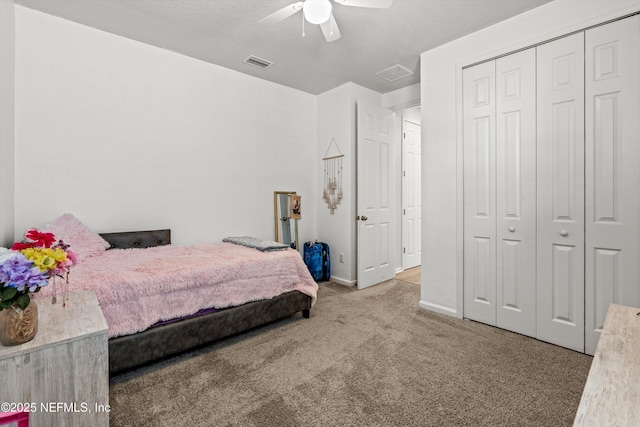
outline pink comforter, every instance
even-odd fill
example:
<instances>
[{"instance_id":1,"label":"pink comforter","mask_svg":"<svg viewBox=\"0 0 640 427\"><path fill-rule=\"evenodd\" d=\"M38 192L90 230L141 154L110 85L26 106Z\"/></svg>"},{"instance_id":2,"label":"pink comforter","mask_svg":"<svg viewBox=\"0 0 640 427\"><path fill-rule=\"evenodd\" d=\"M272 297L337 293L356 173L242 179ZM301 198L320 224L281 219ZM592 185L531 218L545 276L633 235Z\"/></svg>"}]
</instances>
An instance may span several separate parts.
<instances>
[{"instance_id":1,"label":"pink comforter","mask_svg":"<svg viewBox=\"0 0 640 427\"><path fill-rule=\"evenodd\" d=\"M120 249L108 250L102 255L85 259L73 268L70 274L70 292L87 289L94 290L109 327L109 338L139 332L160 321L187 316L205 308L225 308L253 301L268 299L289 291L297 290L316 299L318 286L311 276L299 253L293 250L266 252L229 243L190 245L186 246L164 246L145 249ZM53 295L53 282L38 293L41 297ZM63 284L58 278L57 294L60 301Z\"/></svg>"}]
</instances>

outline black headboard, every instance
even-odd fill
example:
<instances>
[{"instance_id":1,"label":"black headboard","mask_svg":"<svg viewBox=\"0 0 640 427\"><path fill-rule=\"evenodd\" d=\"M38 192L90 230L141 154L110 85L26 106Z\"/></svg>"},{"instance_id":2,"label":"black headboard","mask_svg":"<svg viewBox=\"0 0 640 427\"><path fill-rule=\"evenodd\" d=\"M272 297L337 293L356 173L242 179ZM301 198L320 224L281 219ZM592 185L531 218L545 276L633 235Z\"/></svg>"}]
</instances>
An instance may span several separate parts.
<instances>
[{"instance_id":1,"label":"black headboard","mask_svg":"<svg viewBox=\"0 0 640 427\"><path fill-rule=\"evenodd\" d=\"M109 249L145 248L172 244L171 243L171 229L164 229L162 230L139 231L127 232L103 233L99 234L111 245Z\"/></svg>"}]
</instances>

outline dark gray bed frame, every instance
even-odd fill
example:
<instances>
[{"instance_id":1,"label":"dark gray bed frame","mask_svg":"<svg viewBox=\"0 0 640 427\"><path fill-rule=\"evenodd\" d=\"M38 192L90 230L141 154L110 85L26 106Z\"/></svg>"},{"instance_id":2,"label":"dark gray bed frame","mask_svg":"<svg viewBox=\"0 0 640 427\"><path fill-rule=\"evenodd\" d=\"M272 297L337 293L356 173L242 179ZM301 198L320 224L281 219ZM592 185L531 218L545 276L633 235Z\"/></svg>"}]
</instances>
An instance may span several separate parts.
<instances>
[{"instance_id":1,"label":"dark gray bed frame","mask_svg":"<svg viewBox=\"0 0 640 427\"><path fill-rule=\"evenodd\" d=\"M109 339L109 370L110 376L171 356L226 338L301 312L304 318L310 318L311 298L297 291L292 291L268 300L257 301L234 307L153 327L138 333ZM152 230L131 232L105 233L100 235L114 248L144 248L171 244L171 230Z\"/></svg>"}]
</instances>

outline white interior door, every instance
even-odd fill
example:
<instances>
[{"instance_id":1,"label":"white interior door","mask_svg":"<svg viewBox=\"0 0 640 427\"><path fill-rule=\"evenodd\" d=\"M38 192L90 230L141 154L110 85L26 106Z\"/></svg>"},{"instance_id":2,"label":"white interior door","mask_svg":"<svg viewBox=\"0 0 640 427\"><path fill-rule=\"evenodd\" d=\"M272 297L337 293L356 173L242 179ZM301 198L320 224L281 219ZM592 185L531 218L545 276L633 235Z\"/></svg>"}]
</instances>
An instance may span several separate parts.
<instances>
[{"instance_id":1,"label":"white interior door","mask_svg":"<svg viewBox=\"0 0 640 427\"><path fill-rule=\"evenodd\" d=\"M403 119L403 168L402 177L403 199L402 224L402 265L403 269L413 268L421 264L421 125Z\"/></svg>"},{"instance_id":2,"label":"white interior door","mask_svg":"<svg viewBox=\"0 0 640 427\"><path fill-rule=\"evenodd\" d=\"M586 208L585 275L585 351L590 354L594 353L608 307L612 303L640 307L640 159L640 15L632 17L588 30L585 35L586 55L586 112L587 124L585 151L586 170L585 197Z\"/></svg>"},{"instance_id":3,"label":"white interior door","mask_svg":"<svg viewBox=\"0 0 640 427\"><path fill-rule=\"evenodd\" d=\"M538 98L538 139L537 148L538 168L537 221L538 227L537 276L537 338L578 351L584 351L584 33L579 33L539 46L537 50Z\"/></svg>"},{"instance_id":4,"label":"white interior door","mask_svg":"<svg viewBox=\"0 0 640 427\"><path fill-rule=\"evenodd\" d=\"M536 57L534 47L496 60L496 224L496 287L497 326L529 336L535 336L536 330L535 304L536 300L536 75Z\"/></svg>"},{"instance_id":5,"label":"white interior door","mask_svg":"<svg viewBox=\"0 0 640 427\"><path fill-rule=\"evenodd\" d=\"M463 104L464 124L463 133L464 179L464 271L464 317L492 325L496 325L496 224L495 107L495 60L463 70Z\"/></svg>"},{"instance_id":6,"label":"white interior door","mask_svg":"<svg viewBox=\"0 0 640 427\"><path fill-rule=\"evenodd\" d=\"M393 111L359 100L357 104L357 240L358 251L357 260L358 279L357 283L359 290L393 278L395 273L392 261L392 215L391 172Z\"/></svg>"}]
</instances>

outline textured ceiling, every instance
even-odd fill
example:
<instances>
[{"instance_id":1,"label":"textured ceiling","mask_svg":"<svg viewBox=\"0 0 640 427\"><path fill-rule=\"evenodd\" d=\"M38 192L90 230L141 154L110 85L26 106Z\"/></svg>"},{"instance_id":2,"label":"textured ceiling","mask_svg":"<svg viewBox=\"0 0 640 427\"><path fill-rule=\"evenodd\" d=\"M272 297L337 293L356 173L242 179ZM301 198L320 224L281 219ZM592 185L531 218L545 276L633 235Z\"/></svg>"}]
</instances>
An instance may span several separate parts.
<instances>
[{"instance_id":1,"label":"textured ceiling","mask_svg":"<svg viewBox=\"0 0 640 427\"><path fill-rule=\"evenodd\" d=\"M294 1L290 0L15 0L18 4L115 34L173 51L228 68L317 95L349 81L382 93L419 83L419 57L420 53L543 4L551 0L395 0L390 9L373 9L345 6L334 3L333 12L343 37L331 43L326 43L319 27L305 23L306 36L302 37L302 17L299 13L274 26L259 24L258 20ZM414 72L412 76L388 83L374 73L398 64ZM249 54L274 62L272 66L263 70L242 62Z\"/></svg>"}]
</instances>

